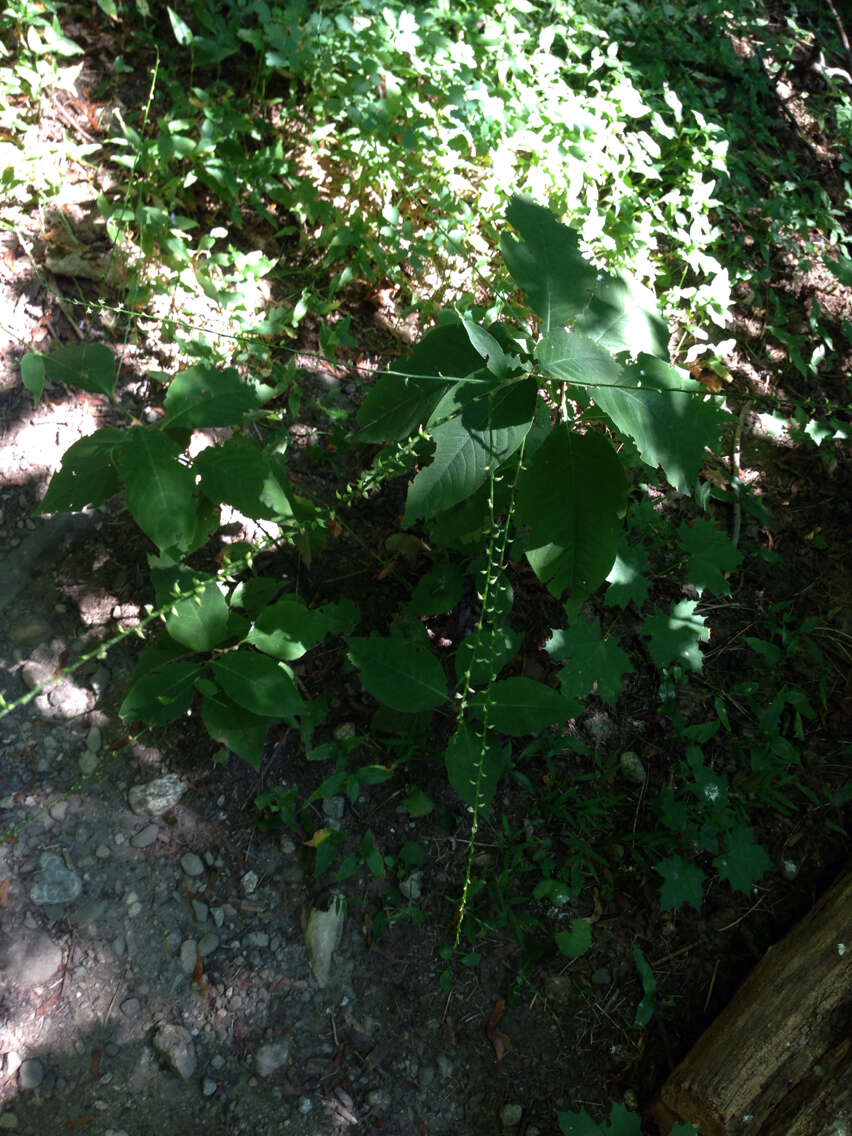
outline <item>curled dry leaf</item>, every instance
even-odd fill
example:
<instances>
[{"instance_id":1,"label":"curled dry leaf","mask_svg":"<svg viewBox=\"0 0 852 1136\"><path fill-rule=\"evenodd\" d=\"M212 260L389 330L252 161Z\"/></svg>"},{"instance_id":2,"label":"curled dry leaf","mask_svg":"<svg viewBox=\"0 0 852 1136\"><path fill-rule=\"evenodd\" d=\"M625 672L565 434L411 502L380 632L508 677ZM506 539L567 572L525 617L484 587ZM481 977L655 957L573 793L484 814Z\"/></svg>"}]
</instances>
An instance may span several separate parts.
<instances>
[{"instance_id":1,"label":"curled dry leaf","mask_svg":"<svg viewBox=\"0 0 852 1136\"><path fill-rule=\"evenodd\" d=\"M497 998L494 1010L486 1026L486 1035L494 1048L498 1063L507 1052L511 1051L512 1047L510 1038L498 1028L501 1019L505 1008L505 1001L501 998Z\"/></svg>"}]
</instances>

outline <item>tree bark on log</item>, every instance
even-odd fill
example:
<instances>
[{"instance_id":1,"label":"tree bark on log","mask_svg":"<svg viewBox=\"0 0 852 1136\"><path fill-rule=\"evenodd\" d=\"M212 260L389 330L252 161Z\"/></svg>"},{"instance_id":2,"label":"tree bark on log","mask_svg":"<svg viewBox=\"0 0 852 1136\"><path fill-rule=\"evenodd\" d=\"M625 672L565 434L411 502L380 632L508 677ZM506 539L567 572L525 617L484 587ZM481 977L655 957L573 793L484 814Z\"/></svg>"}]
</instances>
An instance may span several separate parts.
<instances>
[{"instance_id":1,"label":"tree bark on log","mask_svg":"<svg viewBox=\"0 0 852 1136\"><path fill-rule=\"evenodd\" d=\"M676 1122L694 1124L702 1136L844 1136L852 1131L852 871L848 871L780 943L770 948L729 1004L664 1083L649 1112L666 1136Z\"/></svg>"}]
</instances>

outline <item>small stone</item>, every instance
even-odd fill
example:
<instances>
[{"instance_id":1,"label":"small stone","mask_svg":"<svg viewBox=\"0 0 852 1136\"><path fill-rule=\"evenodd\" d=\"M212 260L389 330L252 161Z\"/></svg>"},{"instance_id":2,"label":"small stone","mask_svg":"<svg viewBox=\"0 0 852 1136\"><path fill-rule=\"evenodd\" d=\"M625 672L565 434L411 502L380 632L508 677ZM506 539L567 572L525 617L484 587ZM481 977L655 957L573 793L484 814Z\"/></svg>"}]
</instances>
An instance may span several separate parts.
<instances>
[{"instance_id":1,"label":"small stone","mask_svg":"<svg viewBox=\"0 0 852 1136\"><path fill-rule=\"evenodd\" d=\"M355 737L356 733L356 728L354 723L350 722L344 722L337 726L333 731L333 736L334 740L341 741L349 740Z\"/></svg>"},{"instance_id":2,"label":"small stone","mask_svg":"<svg viewBox=\"0 0 852 1136\"><path fill-rule=\"evenodd\" d=\"M105 845L101 844L96 847L95 855L98 859L103 860L109 859L111 855L111 850Z\"/></svg>"},{"instance_id":3,"label":"small stone","mask_svg":"<svg viewBox=\"0 0 852 1136\"><path fill-rule=\"evenodd\" d=\"M18 1119L15 1113L9 1112L0 1113L0 1130L5 1130L10 1131L18 1128Z\"/></svg>"},{"instance_id":4,"label":"small stone","mask_svg":"<svg viewBox=\"0 0 852 1136\"><path fill-rule=\"evenodd\" d=\"M20 986L36 986L45 984L58 969L62 962L62 950L44 931L32 930L17 934L15 938L10 940L0 956L0 970L5 978Z\"/></svg>"},{"instance_id":5,"label":"small stone","mask_svg":"<svg viewBox=\"0 0 852 1136\"><path fill-rule=\"evenodd\" d=\"M218 906L211 909L212 918L216 927L220 928L223 926L225 918L225 912L222 906Z\"/></svg>"},{"instance_id":6,"label":"small stone","mask_svg":"<svg viewBox=\"0 0 852 1136\"><path fill-rule=\"evenodd\" d=\"M785 880L790 881L794 880L797 876L799 872L799 867L797 863L789 859L784 859L782 866L782 874Z\"/></svg>"},{"instance_id":7,"label":"small stone","mask_svg":"<svg viewBox=\"0 0 852 1136\"><path fill-rule=\"evenodd\" d=\"M190 975L194 973L198 958L198 948L195 940L187 939L182 942L179 955L181 968L185 973Z\"/></svg>"},{"instance_id":8,"label":"small stone","mask_svg":"<svg viewBox=\"0 0 852 1136\"><path fill-rule=\"evenodd\" d=\"M148 783L134 786L129 790L128 799L131 810L137 815L145 817L155 817L163 814L176 805L186 791L186 786L177 775L170 774Z\"/></svg>"},{"instance_id":9,"label":"small stone","mask_svg":"<svg viewBox=\"0 0 852 1136\"><path fill-rule=\"evenodd\" d=\"M202 901L194 899L192 899L191 904L195 921L202 924L206 922L208 917L208 905Z\"/></svg>"},{"instance_id":10,"label":"small stone","mask_svg":"<svg viewBox=\"0 0 852 1136\"><path fill-rule=\"evenodd\" d=\"M141 1002L136 997L131 997L124 1000L121 1004L121 1009L125 1016L129 1018L137 1017L141 1009Z\"/></svg>"},{"instance_id":11,"label":"small stone","mask_svg":"<svg viewBox=\"0 0 852 1136\"><path fill-rule=\"evenodd\" d=\"M415 871L406 879L400 882L399 889L402 895L411 902L416 901L421 897L423 873L422 871Z\"/></svg>"},{"instance_id":12,"label":"small stone","mask_svg":"<svg viewBox=\"0 0 852 1136\"><path fill-rule=\"evenodd\" d=\"M21 1089L26 1090L37 1088L41 1084L44 1079L45 1071L44 1067L40 1061L36 1059L28 1059L23 1062L18 1071L19 1084Z\"/></svg>"},{"instance_id":13,"label":"small stone","mask_svg":"<svg viewBox=\"0 0 852 1136\"><path fill-rule=\"evenodd\" d=\"M380 1087L369 1091L366 1096L366 1102L371 1110L378 1113L386 1111L391 1107L392 1101L390 1093Z\"/></svg>"},{"instance_id":14,"label":"small stone","mask_svg":"<svg viewBox=\"0 0 852 1136\"><path fill-rule=\"evenodd\" d=\"M99 764L99 758L97 753L87 749L83 754L79 760L79 766L81 773L85 776L91 775L97 768Z\"/></svg>"},{"instance_id":15,"label":"small stone","mask_svg":"<svg viewBox=\"0 0 852 1136\"><path fill-rule=\"evenodd\" d=\"M92 725L88 731L85 744L87 749L94 753L98 753L102 745L102 732L98 726Z\"/></svg>"},{"instance_id":16,"label":"small stone","mask_svg":"<svg viewBox=\"0 0 852 1136\"><path fill-rule=\"evenodd\" d=\"M322 805L323 813L329 818L333 820L342 820L345 810L345 798L342 796L334 796L336 797L325 798Z\"/></svg>"},{"instance_id":17,"label":"small stone","mask_svg":"<svg viewBox=\"0 0 852 1136\"><path fill-rule=\"evenodd\" d=\"M620 770L625 779L640 786L645 782L646 774L644 766L636 753L630 750L622 752L619 759Z\"/></svg>"},{"instance_id":18,"label":"small stone","mask_svg":"<svg viewBox=\"0 0 852 1136\"><path fill-rule=\"evenodd\" d=\"M255 872L251 870L245 872L241 879L241 884L244 892L247 896L253 894L257 887L259 882L259 875Z\"/></svg>"},{"instance_id":19,"label":"small stone","mask_svg":"<svg viewBox=\"0 0 852 1136\"><path fill-rule=\"evenodd\" d=\"M215 952L218 948L220 944L220 940L216 934L212 932L207 932L199 941L197 945L198 956L205 958Z\"/></svg>"},{"instance_id":20,"label":"small stone","mask_svg":"<svg viewBox=\"0 0 852 1136\"><path fill-rule=\"evenodd\" d=\"M193 1076L196 1066L196 1057L193 1040L188 1030L175 1024L162 1024L154 1035L152 1044L156 1052L162 1056L168 1066L183 1079L187 1080Z\"/></svg>"},{"instance_id":21,"label":"small stone","mask_svg":"<svg viewBox=\"0 0 852 1136\"><path fill-rule=\"evenodd\" d=\"M194 877L202 875L205 869L202 859L196 854L191 852L183 855L180 861L181 867L184 873L190 877Z\"/></svg>"},{"instance_id":22,"label":"small stone","mask_svg":"<svg viewBox=\"0 0 852 1136\"><path fill-rule=\"evenodd\" d=\"M286 1040L261 1046L255 1055L254 1070L258 1076L264 1078L268 1077L288 1061L289 1053L289 1044Z\"/></svg>"},{"instance_id":23,"label":"small stone","mask_svg":"<svg viewBox=\"0 0 852 1136\"><path fill-rule=\"evenodd\" d=\"M37 644L46 638L50 632L50 627L48 623L37 617L28 617L24 616L8 630L8 637L15 646L29 646Z\"/></svg>"},{"instance_id":24,"label":"small stone","mask_svg":"<svg viewBox=\"0 0 852 1136\"><path fill-rule=\"evenodd\" d=\"M55 904L61 905L73 902L82 893L82 880L76 873L66 868L61 857L52 853L43 853L41 857L42 870L37 876L30 890L30 897L33 903L41 906Z\"/></svg>"},{"instance_id":25,"label":"small stone","mask_svg":"<svg viewBox=\"0 0 852 1136\"><path fill-rule=\"evenodd\" d=\"M605 967L600 967L593 972L590 979L592 984L602 987L610 987L612 979L610 970Z\"/></svg>"},{"instance_id":26,"label":"small stone","mask_svg":"<svg viewBox=\"0 0 852 1136\"><path fill-rule=\"evenodd\" d=\"M216 1081L209 1077L204 1077L202 1084L202 1092L205 1097L209 1097L215 1094L218 1088L218 1085Z\"/></svg>"},{"instance_id":27,"label":"small stone","mask_svg":"<svg viewBox=\"0 0 852 1136\"><path fill-rule=\"evenodd\" d=\"M226 1059L220 1054L215 1054L212 1058L210 1063L212 1067L218 1071L225 1067Z\"/></svg>"},{"instance_id":28,"label":"small stone","mask_svg":"<svg viewBox=\"0 0 852 1136\"><path fill-rule=\"evenodd\" d=\"M309 962L320 987L325 987L329 981L332 955L341 938L344 919L344 907L342 899L332 896L331 907L326 911L313 909L310 914L305 932L306 945Z\"/></svg>"},{"instance_id":29,"label":"small stone","mask_svg":"<svg viewBox=\"0 0 852 1136\"><path fill-rule=\"evenodd\" d=\"M130 840L131 846L140 849L148 847L154 843L158 837L159 829L157 823L152 823L145 826L133 835Z\"/></svg>"},{"instance_id":30,"label":"small stone","mask_svg":"<svg viewBox=\"0 0 852 1136\"><path fill-rule=\"evenodd\" d=\"M500 1115L501 1124L505 1128L514 1128L520 1123L523 1113L523 1108L520 1104L506 1104L501 1110Z\"/></svg>"},{"instance_id":31,"label":"small stone","mask_svg":"<svg viewBox=\"0 0 852 1136\"><path fill-rule=\"evenodd\" d=\"M256 947L268 947L269 943L269 937L268 933L260 931L257 931L246 934L243 940L243 946L247 948Z\"/></svg>"},{"instance_id":32,"label":"small stone","mask_svg":"<svg viewBox=\"0 0 852 1136\"><path fill-rule=\"evenodd\" d=\"M48 811L51 818L55 821L60 822L64 821L67 814L69 805L67 800L60 800L51 805Z\"/></svg>"}]
</instances>

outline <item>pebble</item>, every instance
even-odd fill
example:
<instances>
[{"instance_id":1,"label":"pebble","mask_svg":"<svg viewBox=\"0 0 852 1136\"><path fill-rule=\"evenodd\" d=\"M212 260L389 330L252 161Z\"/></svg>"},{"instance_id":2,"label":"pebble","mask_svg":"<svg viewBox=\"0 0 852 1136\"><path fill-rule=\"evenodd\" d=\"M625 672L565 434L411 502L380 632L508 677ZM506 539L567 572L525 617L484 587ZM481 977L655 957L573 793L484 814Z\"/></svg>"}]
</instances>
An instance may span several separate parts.
<instances>
[{"instance_id":1,"label":"pebble","mask_svg":"<svg viewBox=\"0 0 852 1136\"><path fill-rule=\"evenodd\" d=\"M346 802L344 796L334 796L336 797L325 798L322 805L323 813L329 818L333 820L342 820L344 815Z\"/></svg>"},{"instance_id":2,"label":"pebble","mask_svg":"<svg viewBox=\"0 0 852 1136\"><path fill-rule=\"evenodd\" d=\"M129 1018L137 1017L141 1009L141 1002L136 997L131 997L124 1000L121 1004L121 1009L125 1016Z\"/></svg>"},{"instance_id":3,"label":"pebble","mask_svg":"<svg viewBox=\"0 0 852 1136\"><path fill-rule=\"evenodd\" d=\"M145 826L132 836L130 841L131 846L139 849L148 847L154 843L158 836L159 829L157 823L152 823Z\"/></svg>"},{"instance_id":4,"label":"pebble","mask_svg":"<svg viewBox=\"0 0 852 1136\"><path fill-rule=\"evenodd\" d=\"M190 1079L194 1074L197 1062L193 1040L188 1030L178 1025L167 1023L160 1026L154 1035L152 1043L155 1051L161 1055L168 1066L184 1080Z\"/></svg>"},{"instance_id":5,"label":"pebble","mask_svg":"<svg viewBox=\"0 0 852 1136\"><path fill-rule=\"evenodd\" d=\"M500 1113L500 1120L504 1128L514 1128L520 1123L523 1113L522 1105L511 1103L503 1106Z\"/></svg>"},{"instance_id":6,"label":"pebble","mask_svg":"<svg viewBox=\"0 0 852 1136\"><path fill-rule=\"evenodd\" d=\"M344 905L332 896L330 908L326 911L315 909L311 911L305 931L305 936L308 959L319 986L323 987L327 985L330 976L332 955L341 938L344 919Z\"/></svg>"},{"instance_id":7,"label":"pebble","mask_svg":"<svg viewBox=\"0 0 852 1136\"><path fill-rule=\"evenodd\" d=\"M198 956L207 957L216 951L220 944L219 936L212 932L207 932L199 941L197 945Z\"/></svg>"},{"instance_id":8,"label":"pebble","mask_svg":"<svg viewBox=\"0 0 852 1136\"><path fill-rule=\"evenodd\" d=\"M66 868L61 857L52 853L43 853L41 857L42 870L37 876L30 890L30 897L33 903L41 906L55 904L63 905L72 902L78 898L82 891L82 880L76 873Z\"/></svg>"},{"instance_id":9,"label":"pebble","mask_svg":"<svg viewBox=\"0 0 852 1136\"><path fill-rule=\"evenodd\" d=\"M256 1052L254 1062L254 1069L257 1075L264 1078L269 1076L282 1066L287 1063L289 1055L289 1044L286 1040L261 1046Z\"/></svg>"},{"instance_id":10,"label":"pebble","mask_svg":"<svg viewBox=\"0 0 852 1136\"><path fill-rule=\"evenodd\" d=\"M600 967L593 972L590 980L592 984L603 987L610 987L612 979L610 970L605 967Z\"/></svg>"},{"instance_id":11,"label":"pebble","mask_svg":"<svg viewBox=\"0 0 852 1136\"><path fill-rule=\"evenodd\" d=\"M62 949L43 930L19 932L9 943L0 962L0 968L4 977L20 986L36 986L46 983L58 969L62 961Z\"/></svg>"},{"instance_id":12,"label":"pebble","mask_svg":"<svg viewBox=\"0 0 852 1136\"><path fill-rule=\"evenodd\" d=\"M257 887L259 882L259 875L255 872L251 870L245 872L241 879L241 884L244 892L247 896L253 894Z\"/></svg>"},{"instance_id":13,"label":"pebble","mask_svg":"<svg viewBox=\"0 0 852 1136\"><path fill-rule=\"evenodd\" d=\"M202 1083L202 1093L206 1098L215 1094L218 1088L217 1082L211 1078L205 1077Z\"/></svg>"},{"instance_id":14,"label":"pebble","mask_svg":"<svg viewBox=\"0 0 852 1136\"><path fill-rule=\"evenodd\" d=\"M208 917L208 905L202 901L194 899L192 899L191 904L195 921L202 924L206 922Z\"/></svg>"},{"instance_id":15,"label":"pebble","mask_svg":"<svg viewBox=\"0 0 852 1136\"><path fill-rule=\"evenodd\" d=\"M145 817L155 817L163 814L176 805L186 791L186 786L176 774L170 774L147 783L134 786L129 790L128 799L131 810L137 815Z\"/></svg>"},{"instance_id":16,"label":"pebble","mask_svg":"<svg viewBox=\"0 0 852 1136\"><path fill-rule=\"evenodd\" d=\"M181 867L184 873L191 877L196 877L202 875L205 869L204 863L198 855L190 852L183 855L180 860Z\"/></svg>"},{"instance_id":17,"label":"pebble","mask_svg":"<svg viewBox=\"0 0 852 1136\"><path fill-rule=\"evenodd\" d=\"M97 768L99 764L99 758L96 752L87 749L79 760L79 766L81 773L87 776L93 773Z\"/></svg>"},{"instance_id":18,"label":"pebble","mask_svg":"<svg viewBox=\"0 0 852 1136\"><path fill-rule=\"evenodd\" d=\"M67 814L69 805L67 800L60 800L51 805L48 811L51 818L59 823L64 820Z\"/></svg>"},{"instance_id":19,"label":"pebble","mask_svg":"<svg viewBox=\"0 0 852 1136\"><path fill-rule=\"evenodd\" d=\"M19 1084L21 1088L25 1090L37 1088L42 1082L45 1076L45 1069L41 1062L37 1059L29 1059L22 1062L18 1071Z\"/></svg>"},{"instance_id":20,"label":"pebble","mask_svg":"<svg viewBox=\"0 0 852 1136\"><path fill-rule=\"evenodd\" d=\"M92 725L88 731L85 744L87 749L94 753L100 752L102 744L102 732L98 726Z\"/></svg>"},{"instance_id":21,"label":"pebble","mask_svg":"<svg viewBox=\"0 0 852 1136\"><path fill-rule=\"evenodd\" d=\"M193 974L195 969L198 958L198 948L195 940L187 939L181 943L179 956L181 967L186 974Z\"/></svg>"},{"instance_id":22,"label":"pebble","mask_svg":"<svg viewBox=\"0 0 852 1136\"><path fill-rule=\"evenodd\" d=\"M8 637L15 646L29 646L37 644L46 638L50 633L51 628L47 622L37 617L28 617L24 616L8 630Z\"/></svg>"}]
</instances>

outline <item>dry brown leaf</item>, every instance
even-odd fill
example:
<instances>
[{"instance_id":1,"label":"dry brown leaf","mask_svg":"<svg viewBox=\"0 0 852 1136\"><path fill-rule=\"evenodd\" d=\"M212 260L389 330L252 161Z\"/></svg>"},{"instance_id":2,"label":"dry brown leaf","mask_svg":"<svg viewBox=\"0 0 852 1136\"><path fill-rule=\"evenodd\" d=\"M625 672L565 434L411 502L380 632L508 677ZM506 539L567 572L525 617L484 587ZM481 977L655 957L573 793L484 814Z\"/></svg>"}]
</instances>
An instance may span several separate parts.
<instances>
[{"instance_id":1,"label":"dry brown leaf","mask_svg":"<svg viewBox=\"0 0 852 1136\"><path fill-rule=\"evenodd\" d=\"M10 887L11 877L7 876L0 884L0 908L6 908L8 901Z\"/></svg>"},{"instance_id":2,"label":"dry brown leaf","mask_svg":"<svg viewBox=\"0 0 852 1136\"><path fill-rule=\"evenodd\" d=\"M497 1027L503 1015L505 1004L503 998L498 998L493 1012L486 1026L486 1035L494 1048L498 1063L512 1047L510 1038Z\"/></svg>"}]
</instances>

